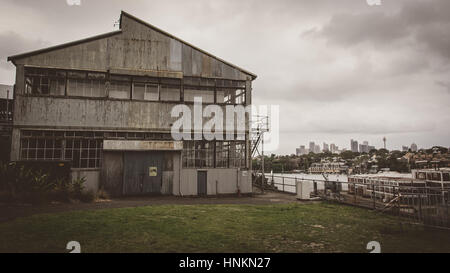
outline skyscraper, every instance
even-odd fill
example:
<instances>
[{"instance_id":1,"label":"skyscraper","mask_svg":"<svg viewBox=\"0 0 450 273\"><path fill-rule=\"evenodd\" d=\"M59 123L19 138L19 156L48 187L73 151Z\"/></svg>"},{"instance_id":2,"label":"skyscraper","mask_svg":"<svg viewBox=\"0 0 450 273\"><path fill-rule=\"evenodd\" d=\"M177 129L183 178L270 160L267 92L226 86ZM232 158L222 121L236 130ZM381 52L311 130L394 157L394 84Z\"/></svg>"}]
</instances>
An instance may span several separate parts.
<instances>
[{"instance_id":1,"label":"skyscraper","mask_svg":"<svg viewBox=\"0 0 450 273\"><path fill-rule=\"evenodd\" d=\"M296 151L297 156L304 155L308 153L308 152L304 145L301 145L300 148L297 148Z\"/></svg>"},{"instance_id":2,"label":"skyscraper","mask_svg":"<svg viewBox=\"0 0 450 273\"><path fill-rule=\"evenodd\" d=\"M418 150L418 148L416 144L414 143L412 143L411 146L411 151L413 152L417 152Z\"/></svg>"},{"instance_id":3,"label":"skyscraper","mask_svg":"<svg viewBox=\"0 0 450 273\"><path fill-rule=\"evenodd\" d=\"M369 145L368 141L364 141L362 145L361 143L359 146L359 152L362 153L369 153Z\"/></svg>"},{"instance_id":4,"label":"skyscraper","mask_svg":"<svg viewBox=\"0 0 450 273\"><path fill-rule=\"evenodd\" d=\"M319 154L321 152L320 145L315 145L314 149L314 153Z\"/></svg>"},{"instance_id":5,"label":"skyscraper","mask_svg":"<svg viewBox=\"0 0 450 273\"><path fill-rule=\"evenodd\" d=\"M351 139L351 143L350 148L352 152L358 152L358 141Z\"/></svg>"},{"instance_id":6,"label":"skyscraper","mask_svg":"<svg viewBox=\"0 0 450 273\"><path fill-rule=\"evenodd\" d=\"M323 145L323 152L329 152L330 151L329 146L328 144L324 142Z\"/></svg>"},{"instance_id":7,"label":"skyscraper","mask_svg":"<svg viewBox=\"0 0 450 273\"><path fill-rule=\"evenodd\" d=\"M336 145L333 143L331 144L330 145L330 149L331 153L336 153L337 149Z\"/></svg>"},{"instance_id":8,"label":"skyscraper","mask_svg":"<svg viewBox=\"0 0 450 273\"><path fill-rule=\"evenodd\" d=\"M310 142L309 145L309 152L313 152L314 154L315 150L315 142Z\"/></svg>"}]
</instances>

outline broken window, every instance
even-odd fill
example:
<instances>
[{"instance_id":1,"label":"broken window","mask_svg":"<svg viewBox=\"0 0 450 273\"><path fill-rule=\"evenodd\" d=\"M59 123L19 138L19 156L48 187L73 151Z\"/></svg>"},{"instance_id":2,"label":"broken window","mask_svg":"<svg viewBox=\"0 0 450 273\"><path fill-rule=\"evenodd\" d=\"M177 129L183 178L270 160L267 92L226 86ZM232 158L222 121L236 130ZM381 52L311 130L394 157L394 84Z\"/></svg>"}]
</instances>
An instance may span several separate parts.
<instances>
[{"instance_id":1,"label":"broken window","mask_svg":"<svg viewBox=\"0 0 450 273\"><path fill-rule=\"evenodd\" d=\"M246 168L246 160L245 141L183 141L183 147L182 160L184 168Z\"/></svg>"},{"instance_id":2,"label":"broken window","mask_svg":"<svg viewBox=\"0 0 450 273\"><path fill-rule=\"evenodd\" d=\"M183 167L187 168L191 168L195 167L195 150L194 141L184 141L183 144L182 159Z\"/></svg>"},{"instance_id":3,"label":"broken window","mask_svg":"<svg viewBox=\"0 0 450 273\"><path fill-rule=\"evenodd\" d=\"M39 68L31 68L27 67L25 70L25 94L44 95L52 95L65 96L65 87L66 83L65 76L65 72L60 70Z\"/></svg>"},{"instance_id":4,"label":"broken window","mask_svg":"<svg viewBox=\"0 0 450 273\"><path fill-rule=\"evenodd\" d=\"M230 142L222 141L217 141L216 144L216 167L219 168L227 168L230 166L229 153Z\"/></svg>"},{"instance_id":5,"label":"broken window","mask_svg":"<svg viewBox=\"0 0 450 273\"><path fill-rule=\"evenodd\" d=\"M211 168L214 167L214 145L213 147L214 142L210 141L195 141L195 163L196 167L207 167Z\"/></svg>"},{"instance_id":6,"label":"broken window","mask_svg":"<svg viewBox=\"0 0 450 273\"><path fill-rule=\"evenodd\" d=\"M246 91L245 81L241 81L221 79L217 79L216 81L217 99L217 103L222 104L244 104L246 103L245 99L246 95L245 89Z\"/></svg>"},{"instance_id":7,"label":"broken window","mask_svg":"<svg viewBox=\"0 0 450 273\"><path fill-rule=\"evenodd\" d=\"M245 104L245 89L227 88L223 88L223 87L217 89L217 103L222 104Z\"/></svg>"},{"instance_id":8,"label":"broken window","mask_svg":"<svg viewBox=\"0 0 450 273\"><path fill-rule=\"evenodd\" d=\"M240 168L245 168L246 166L246 160L245 153L246 155L245 148L245 142L241 142L235 141L231 143L229 151L230 161L230 166Z\"/></svg>"}]
</instances>

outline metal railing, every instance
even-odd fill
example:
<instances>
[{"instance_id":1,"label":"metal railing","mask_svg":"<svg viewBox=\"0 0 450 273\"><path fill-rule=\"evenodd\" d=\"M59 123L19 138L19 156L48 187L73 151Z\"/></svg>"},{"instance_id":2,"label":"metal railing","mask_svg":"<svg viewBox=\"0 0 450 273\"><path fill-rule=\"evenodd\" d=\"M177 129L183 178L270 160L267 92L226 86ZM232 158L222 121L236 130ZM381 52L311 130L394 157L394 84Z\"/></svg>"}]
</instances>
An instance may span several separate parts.
<instances>
[{"instance_id":1,"label":"metal railing","mask_svg":"<svg viewBox=\"0 0 450 273\"><path fill-rule=\"evenodd\" d=\"M380 212L396 215L425 225L450 228L450 183L437 187L430 187L424 182L422 186L398 185L381 184L374 181L366 183L361 183L342 181L335 181L273 175L267 175L266 183L275 190L292 194L300 196L304 196L305 192L307 197L319 197L322 199L366 208L376 210ZM297 192L300 188L302 192Z\"/></svg>"}]
</instances>

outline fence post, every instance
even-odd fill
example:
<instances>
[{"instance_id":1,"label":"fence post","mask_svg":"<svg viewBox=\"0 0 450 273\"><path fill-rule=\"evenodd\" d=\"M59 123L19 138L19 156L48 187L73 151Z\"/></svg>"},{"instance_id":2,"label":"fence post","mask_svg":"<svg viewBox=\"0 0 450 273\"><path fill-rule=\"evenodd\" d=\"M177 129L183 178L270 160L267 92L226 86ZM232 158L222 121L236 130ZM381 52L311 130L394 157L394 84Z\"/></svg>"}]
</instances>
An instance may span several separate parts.
<instances>
[{"instance_id":1,"label":"fence post","mask_svg":"<svg viewBox=\"0 0 450 273\"><path fill-rule=\"evenodd\" d=\"M401 206L400 202L401 204L400 190L400 186L398 186L397 191L398 201L397 203L398 217L400 217L400 204Z\"/></svg>"},{"instance_id":2,"label":"fence post","mask_svg":"<svg viewBox=\"0 0 450 273\"><path fill-rule=\"evenodd\" d=\"M285 187L284 176L282 178L282 187L283 191L282 189L283 193L285 191Z\"/></svg>"},{"instance_id":3,"label":"fence post","mask_svg":"<svg viewBox=\"0 0 450 273\"><path fill-rule=\"evenodd\" d=\"M449 207L450 192L448 190L447 192L446 208L447 213L446 220L446 227L450 227L450 222Z\"/></svg>"},{"instance_id":4,"label":"fence post","mask_svg":"<svg viewBox=\"0 0 450 273\"><path fill-rule=\"evenodd\" d=\"M419 194L419 214L418 216L420 222L422 219L422 198L420 192Z\"/></svg>"},{"instance_id":5,"label":"fence post","mask_svg":"<svg viewBox=\"0 0 450 273\"><path fill-rule=\"evenodd\" d=\"M392 186L392 189L393 199L397 198L396 204L397 203L398 205L400 201L399 198L399 194L398 192L396 196L396 193L395 186ZM398 211L399 210L399 206L397 206ZM395 202L393 205L395 206Z\"/></svg>"},{"instance_id":6,"label":"fence post","mask_svg":"<svg viewBox=\"0 0 450 273\"><path fill-rule=\"evenodd\" d=\"M372 191L373 203L373 207L374 211L376 209L375 194L375 186L373 180L372 183Z\"/></svg>"},{"instance_id":7,"label":"fence post","mask_svg":"<svg viewBox=\"0 0 450 273\"><path fill-rule=\"evenodd\" d=\"M295 191L296 195L298 195L297 188L297 177L295 177Z\"/></svg>"}]
</instances>

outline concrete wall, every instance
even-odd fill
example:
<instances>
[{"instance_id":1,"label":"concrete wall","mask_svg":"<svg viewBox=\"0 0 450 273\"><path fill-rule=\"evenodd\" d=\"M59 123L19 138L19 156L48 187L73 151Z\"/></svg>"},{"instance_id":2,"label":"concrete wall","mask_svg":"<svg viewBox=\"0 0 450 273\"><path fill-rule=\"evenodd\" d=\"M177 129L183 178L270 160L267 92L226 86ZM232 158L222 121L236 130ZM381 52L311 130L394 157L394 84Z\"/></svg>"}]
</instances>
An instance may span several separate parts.
<instances>
[{"instance_id":1,"label":"concrete wall","mask_svg":"<svg viewBox=\"0 0 450 273\"><path fill-rule=\"evenodd\" d=\"M84 185L86 191L91 191L95 193L98 191L100 183L100 170L96 170L78 169L72 169L71 174L71 176L72 180L81 178L85 177L86 181Z\"/></svg>"},{"instance_id":2,"label":"concrete wall","mask_svg":"<svg viewBox=\"0 0 450 273\"><path fill-rule=\"evenodd\" d=\"M174 191L173 195L193 196L197 195L197 174L198 170L207 171L207 195L233 194L236 194L239 187L241 193L251 193L252 191L251 175L249 171L241 171L237 169L223 169L217 168L215 169L181 169L181 193ZM179 189L177 184L176 189Z\"/></svg>"}]
</instances>

